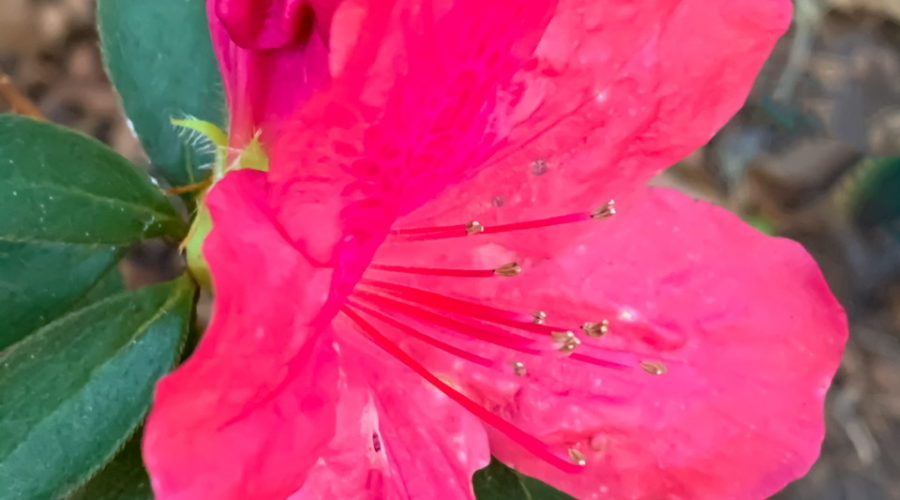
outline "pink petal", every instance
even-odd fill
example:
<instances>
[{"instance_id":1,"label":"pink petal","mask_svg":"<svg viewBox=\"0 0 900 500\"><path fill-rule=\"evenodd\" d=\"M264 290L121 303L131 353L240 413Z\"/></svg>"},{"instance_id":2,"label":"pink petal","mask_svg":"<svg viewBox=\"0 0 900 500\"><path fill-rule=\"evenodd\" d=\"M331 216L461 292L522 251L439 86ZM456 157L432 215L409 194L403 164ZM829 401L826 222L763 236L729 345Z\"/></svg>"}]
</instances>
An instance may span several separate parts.
<instances>
[{"instance_id":1,"label":"pink petal","mask_svg":"<svg viewBox=\"0 0 900 500\"><path fill-rule=\"evenodd\" d=\"M364 198L384 207L383 212L393 215L411 210L440 191L449 182L454 182L476 171L504 138L496 128L508 100L522 92L514 89L513 77L530 58L553 11L551 0L523 2L508 0L489 2L465 0L450 2L404 0L394 2L358 1L338 10L335 24L342 24L342 33L358 33L356 43L342 49L341 61L332 63L341 70L326 90L318 94L294 116L272 153L272 180L288 191L278 203L291 204L291 186L316 181L333 185L334 197L342 197L347 207ZM362 218L349 209L345 218Z\"/></svg>"},{"instance_id":2,"label":"pink petal","mask_svg":"<svg viewBox=\"0 0 900 500\"><path fill-rule=\"evenodd\" d=\"M305 101L328 81L328 28L338 0L320 0L313 2L297 0L208 0L210 27L215 50L219 60L231 115L231 143L240 148L258 131L263 131L264 141L276 135L284 121Z\"/></svg>"},{"instance_id":3,"label":"pink petal","mask_svg":"<svg viewBox=\"0 0 900 500\"><path fill-rule=\"evenodd\" d=\"M274 192L273 205L279 207L279 219L293 240L304 242L316 258L324 262L341 260L337 288L347 289L355 283L398 213L420 204L441 189L449 175L461 174L482 162L492 138L483 136L491 118L492 103L500 99L497 93L533 50L549 17L549 0L536 2L463 0L454 2L399 1L392 4L360 1L337 11L334 23L347 38L358 32L358 43L346 54L341 75L306 104L273 148L270 175ZM497 19L513 20L498 25Z\"/></svg>"},{"instance_id":4,"label":"pink petal","mask_svg":"<svg viewBox=\"0 0 900 500\"><path fill-rule=\"evenodd\" d=\"M309 37L317 21L315 13L307 0L211 0L216 17L223 25L234 42L244 48L261 50L283 48L288 45L302 43Z\"/></svg>"},{"instance_id":5,"label":"pink petal","mask_svg":"<svg viewBox=\"0 0 900 500\"><path fill-rule=\"evenodd\" d=\"M564 0L553 5L549 2L396 1L389 10L384 4L356 0L348 21L357 44L341 50L340 77L292 118L292 124L273 151L273 181L286 185L311 179L327 179L335 189L382 205L386 213L404 215L438 194L444 200L419 213L416 224L451 214L465 221L501 202L506 209L487 223L499 222L502 213L531 217L598 204L622 196L702 144L740 107L758 70L790 19L789 0L747 0L712 2L705 0L647 0L639 2ZM474 182L459 183L479 173ZM349 210L346 218L360 218Z\"/></svg>"},{"instance_id":6,"label":"pink petal","mask_svg":"<svg viewBox=\"0 0 900 500\"><path fill-rule=\"evenodd\" d=\"M530 64L515 77L526 90L520 101L508 114L508 147L491 158L490 164L472 181L454 186L408 222L413 226L428 225L429 220L476 220L489 224L545 217L578 210L588 210L613 198L623 202L630 192L708 141L743 104L758 71L790 20L791 2L780 0L647 0L638 2L562 0Z\"/></svg>"},{"instance_id":7,"label":"pink petal","mask_svg":"<svg viewBox=\"0 0 900 500\"><path fill-rule=\"evenodd\" d=\"M203 248L217 286L213 320L198 348L187 362L159 383L144 437L144 456L157 498L186 500L227 499L283 499L300 487L307 472L333 435L337 392L337 361L331 329L312 322L327 295L331 274L312 267L277 231L265 204L265 181L263 173L246 169L231 173L210 192L208 200L215 226Z\"/></svg>"},{"instance_id":8,"label":"pink petal","mask_svg":"<svg viewBox=\"0 0 900 500\"><path fill-rule=\"evenodd\" d=\"M291 499L296 500L337 498L350 500L426 498L464 499L473 497L471 479L473 473L487 464L489 455L486 432L478 419L462 409L405 367L389 359L371 346L362 346L363 352L345 343L341 350L344 359L341 383L342 391L338 406L337 434L323 454L322 459L312 468L304 485ZM341 330L351 332L354 328L337 326Z\"/></svg>"},{"instance_id":9,"label":"pink petal","mask_svg":"<svg viewBox=\"0 0 900 500\"><path fill-rule=\"evenodd\" d=\"M494 368L485 368L420 344L409 348L435 372L456 374L447 377L486 407L565 453L571 447L585 455L588 465L582 474L568 475L521 449L516 443L492 430L492 451L499 458L580 498L641 499L750 499L767 497L806 472L817 456L824 431L823 398L838 364L847 333L845 317L811 258L793 241L764 236L722 210L666 190L653 190L623 206L615 218L535 230L542 239L560 242L555 256L536 251L531 241L482 235L427 243L398 243L384 247L375 262L454 269L490 269L511 260L521 263L524 273L512 278L444 278L372 271L366 277L400 283L527 315L536 309L548 312L547 325L578 331L583 343L569 358L556 351L548 334L525 334L547 353L541 356L518 353L394 311L395 316L427 333L494 361ZM610 334L597 340L579 333L579 324L610 319ZM441 314L483 324L484 314L472 308L457 307ZM669 373L654 377L640 368L641 361L662 361ZM624 365L616 369L577 360L579 355ZM523 361L528 372L524 377L513 376L512 362Z\"/></svg>"}]
</instances>

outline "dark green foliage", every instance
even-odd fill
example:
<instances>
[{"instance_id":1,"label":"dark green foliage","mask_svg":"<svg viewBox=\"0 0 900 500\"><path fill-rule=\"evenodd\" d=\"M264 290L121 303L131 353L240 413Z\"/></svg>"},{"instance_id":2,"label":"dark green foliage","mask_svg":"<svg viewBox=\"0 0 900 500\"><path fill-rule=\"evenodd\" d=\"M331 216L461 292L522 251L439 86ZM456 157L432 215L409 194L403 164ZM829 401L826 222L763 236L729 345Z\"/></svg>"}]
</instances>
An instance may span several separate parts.
<instances>
[{"instance_id":1,"label":"dark green foliage","mask_svg":"<svg viewBox=\"0 0 900 500\"><path fill-rule=\"evenodd\" d=\"M183 346L192 316L195 288L190 280L182 279L112 296L82 309L67 314L40 329L0 355L0 498L29 499L57 498L87 480L110 459L140 424L149 406L155 382L174 365Z\"/></svg>"},{"instance_id":2,"label":"dark green foliage","mask_svg":"<svg viewBox=\"0 0 900 500\"><path fill-rule=\"evenodd\" d=\"M153 500L153 495L149 479L141 458L140 435L136 435L128 442L115 458L87 483L68 496L65 500Z\"/></svg>"},{"instance_id":3,"label":"dark green foliage","mask_svg":"<svg viewBox=\"0 0 900 500\"><path fill-rule=\"evenodd\" d=\"M211 44L204 0L100 0L97 10L98 26L107 71L122 99L125 110L137 135L155 167L171 185L180 186L196 182L208 176L198 168L213 161L212 152L197 150L171 123L171 119L193 117L223 125L226 111L222 82Z\"/></svg>"},{"instance_id":4,"label":"dark green foliage","mask_svg":"<svg viewBox=\"0 0 900 500\"><path fill-rule=\"evenodd\" d=\"M186 226L168 201L152 183L145 173L97 141L57 126L11 115L0 115L0 213L5 214L0 220L0 317L4 318L0 331L0 351L75 305L116 262L125 247L145 238L166 236L176 238L184 234Z\"/></svg>"},{"instance_id":5,"label":"dark green foliage","mask_svg":"<svg viewBox=\"0 0 900 500\"><path fill-rule=\"evenodd\" d=\"M480 500L575 500L571 497L536 479L525 476L508 467L493 457L489 466L476 472L473 476L473 483L476 497Z\"/></svg>"},{"instance_id":6,"label":"dark green foliage","mask_svg":"<svg viewBox=\"0 0 900 500\"><path fill-rule=\"evenodd\" d=\"M859 225L866 228L879 228L890 232L900 239L900 157L884 157L870 160L864 168L865 170L854 191L851 202L854 217Z\"/></svg>"}]
</instances>

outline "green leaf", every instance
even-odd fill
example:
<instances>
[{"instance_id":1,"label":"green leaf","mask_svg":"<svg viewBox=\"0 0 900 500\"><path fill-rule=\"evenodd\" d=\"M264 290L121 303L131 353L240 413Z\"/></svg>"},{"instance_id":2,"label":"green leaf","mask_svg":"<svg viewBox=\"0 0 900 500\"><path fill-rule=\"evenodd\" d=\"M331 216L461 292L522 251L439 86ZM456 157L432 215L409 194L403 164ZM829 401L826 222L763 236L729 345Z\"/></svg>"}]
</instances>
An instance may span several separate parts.
<instances>
[{"instance_id":1,"label":"green leaf","mask_svg":"<svg viewBox=\"0 0 900 500\"><path fill-rule=\"evenodd\" d=\"M476 472L473 476L473 484L476 497L481 500L574 500L574 498L536 479L523 475L508 467L493 457L491 463L486 467Z\"/></svg>"},{"instance_id":2,"label":"green leaf","mask_svg":"<svg viewBox=\"0 0 900 500\"><path fill-rule=\"evenodd\" d=\"M142 461L140 433L130 440L113 460L88 482L66 497L66 500L154 500L149 478Z\"/></svg>"},{"instance_id":3,"label":"green leaf","mask_svg":"<svg viewBox=\"0 0 900 500\"><path fill-rule=\"evenodd\" d=\"M112 266L107 270L91 288L87 290L77 302L73 305L72 310L83 308L93 303L122 292L126 290L124 278L119 270L118 266Z\"/></svg>"},{"instance_id":4,"label":"green leaf","mask_svg":"<svg viewBox=\"0 0 900 500\"><path fill-rule=\"evenodd\" d=\"M144 172L99 142L58 126L12 115L0 115L0 210L4 215L0 220L0 241L24 242L120 245L130 243L141 238L184 235L186 226L170 203Z\"/></svg>"},{"instance_id":5,"label":"green leaf","mask_svg":"<svg viewBox=\"0 0 900 500\"><path fill-rule=\"evenodd\" d=\"M743 218L746 223L766 235L773 236L777 236L777 230L772 220L764 216L758 215L748 215Z\"/></svg>"},{"instance_id":6,"label":"green leaf","mask_svg":"<svg viewBox=\"0 0 900 500\"><path fill-rule=\"evenodd\" d=\"M182 348L192 315L195 287L187 277L174 281L116 295L64 316L0 354L0 498L21 499L39 499L56 498L82 483L110 459L139 425L148 408L155 382L173 366Z\"/></svg>"},{"instance_id":7,"label":"green leaf","mask_svg":"<svg viewBox=\"0 0 900 500\"><path fill-rule=\"evenodd\" d=\"M19 242L0 241L0 314L3 324L0 328L0 352L74 306L81 298L118 259L120 255L119 248L111 246L46 244Z\"/></svg>"},{"instance_id":8,"label":"green leaf","mask_svg":"<svg viewBox=\"0 0 900 500\"><path fill-rule=\"evenodd\" d=\"M221 79L211 43L206 12L206 1L200 0L100 0L97 10L98 25L107 71L122 99L125 110L153 164L171 185L181 186L200 181L209 175L198 168L212 162L214 150L192 147L170 120L191 117L224 126L226 108Z\"/></svg>"},{"instance_id":9,"label":"green leaf","mask_svg":"<svg viewBox=\"0 0 900 500\"><path fill-rule=\"evenodd\" d=\"M880 157L871 159L862 167L862 173L852 192L851 205L852 214L859 225L869 229L879 228L900 238L900 157Z\"/></svg>"},{"instance_id":10,"label":"green leaf","mask_svg":"<svg viewBox=\"0 0 900 500\"><path fill-rule=\"evenodd\" d=\"M0 318L4 319L0 333L0 351L74 305L120 257L124 247L144 238L166 236L177 238L184 234L186 225L145 173L97 141L57 126L11 115L0 115L0 213L6 214L0 218Z\"/></svg>"}]
</instances>

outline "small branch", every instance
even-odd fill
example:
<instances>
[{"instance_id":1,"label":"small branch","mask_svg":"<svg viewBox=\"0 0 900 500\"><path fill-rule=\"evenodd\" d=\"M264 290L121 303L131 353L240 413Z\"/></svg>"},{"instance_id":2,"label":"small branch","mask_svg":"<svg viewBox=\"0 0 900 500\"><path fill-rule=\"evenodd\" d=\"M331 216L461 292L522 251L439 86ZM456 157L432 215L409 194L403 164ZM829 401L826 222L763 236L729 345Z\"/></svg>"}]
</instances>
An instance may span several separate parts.
<instances>
[{"instance_id":1,"label":"small branch","mask_svg":"<svg viewBox=\"0 0 900 500\"><path fill-rule=\"evenodd\" d=\"M43 114L33 102L16 88L11 79L7 74L0 72L0 97L10 105L12 112L38 120L47 121Z\"/></svg>"},{"instance_id":2,"label":"small branch","mask_svg":"<svg viewBox=\"0 0 900 500\"><path fill-rule=\"evenodd\" d=\"M162 192L169 196L178 195L191 192L198 191L204 189L210 185L211 181L208 179L202 181L182 186L178 186L167 189Z\"/></svg>"},{"instance_id":3,"label":"small branch","mask_svg":"<svg viewBox=\"0 0 900 500\"><path fill-rule=\"evenodd\" d=\"M775 101L782 104L788 103L792 100L797 86L806 70L812 55L816 35L824 12L821 3L816 0L796 0L795 5L795 13L794 18L795 32L792 40L787 62L785 68L778 80L772 95Z\"/></svg>"}]
</instances>

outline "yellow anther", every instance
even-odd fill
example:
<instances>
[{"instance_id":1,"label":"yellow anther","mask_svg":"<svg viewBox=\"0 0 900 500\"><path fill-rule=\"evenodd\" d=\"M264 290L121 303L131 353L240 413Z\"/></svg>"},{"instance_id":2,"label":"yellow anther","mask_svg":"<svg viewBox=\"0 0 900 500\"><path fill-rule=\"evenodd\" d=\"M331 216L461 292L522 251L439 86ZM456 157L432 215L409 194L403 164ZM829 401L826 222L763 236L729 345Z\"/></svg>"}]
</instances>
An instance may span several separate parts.
<instances>
[{"instance_id":1,"label":"yellow anther","mask_svg":"<svg viewBox=\"0 0 900 500\"><path fill-rule=\"evenodd\" d=\"M568 455L571 461L576 464L580 466L587 466L587 460L584 454L580 451L574 448L568 448Z\"/></svg>"},{"instance_id":2,"label":"yellow anther","mask_svg":"<svg viewBox=\"0 0 900 500\"><path fill-rule=\"evenodd\" d=\"M551 336L559 351L564 354L570 354L581 344L581 340L576 337L573 331L559 331L555 332L551 332Z\"/></svg>"},{"instance_id":3,"label":"yellow anther","mask_svg":"<svg viewBox=\"0 0 900 500\"><path fill-rule=\"evenodd\" d=\"M471 221L465 224L465 228L467 235L473 235L478 234L484 232L485 228L480 222L476 221Z\"/></svg>"},{"instance_id":4,"label":"yellow anther","mask_svg":"<svg viewBox=\"0 0 900 500\"><path fill-rule=\"evenodd\" d=\"M643 370L649 374L654 375L662 375L667 373L667 369L666 365L661 362L657 361L643 361L639 364Z\"/></svg>"},{"instance_id":5,"label":"yellow anther","mask_svg":"<svg viewBox=\"0 0 900 500\"><path fill-rule=\"evenodd\" d=\"M609 202L602 206L594 210L591 214L591 218L596 219L601 219L611 217L617 213L614 200L610 200Z\"/></svg>"},{"instance_id":6,"label":"yellow anther","mask_svg":"<svg viewBox=\"0 0 900 500\"><path fill-rule=\"evenodd\" d=\"M601 337L605 335L609 332L609 321L604 319L599 322L586 322L581 325L581 329L587 336L596 338Z\"/></svg>"},{"instance_id":7,"label":"yellow anther","mask_svg":"<svg viewBox=\"0 0 900 500\"><path fill-rule=\"evenodd\" d=\"M513 277L518 275L522 272L522 268L517 262L512 262L494 269L494 273L499 276L509 277Z\"/></svg>"}]
</instances>

